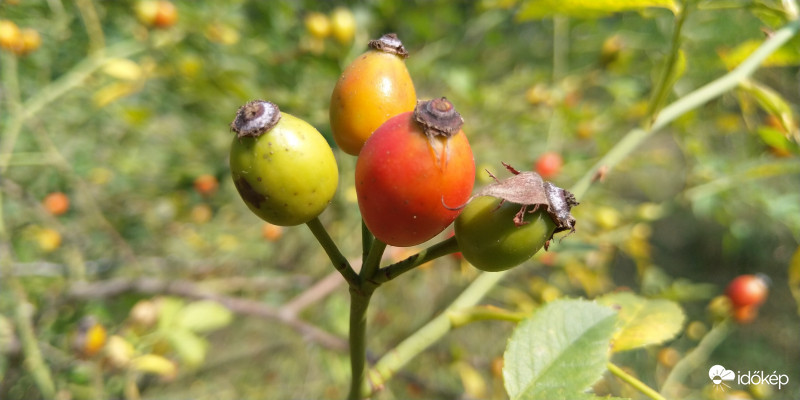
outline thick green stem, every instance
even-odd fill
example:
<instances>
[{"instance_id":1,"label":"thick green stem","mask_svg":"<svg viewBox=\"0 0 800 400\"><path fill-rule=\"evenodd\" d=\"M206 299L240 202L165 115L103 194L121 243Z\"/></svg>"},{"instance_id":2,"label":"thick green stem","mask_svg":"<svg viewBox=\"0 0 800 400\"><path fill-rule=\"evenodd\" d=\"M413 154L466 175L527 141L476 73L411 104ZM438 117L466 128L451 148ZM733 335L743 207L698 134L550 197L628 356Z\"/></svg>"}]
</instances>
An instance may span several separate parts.
<instances>
[{"instance_id":1,"label":"thick green stem","mask_svg":"<svg viewBox=\"0 0 800 400\"><path fill-rule=\"evenodd\" d=\"M382 256L387 245L379 239L373 239L367 256L363 264L360 272L360 276L363 281L370 281L378 270Z\"/></svg>"},{"instance_id":2,"label":"thick green stem","mask_svg":"<svg viewBox=\"0 0 800 400\"><path fill-rule=\"evenodd\" d=\"M703 338L693 350L691 351L675 365L662 386L660 393L667 398L676 398L678 388L681 382L684 382L690 373L703 366L707 367L705 363L715 348L716 349L728 335L732 328L730 321L726 320L712 328Z\"/></svg>"},{"instance_id":3,"label":"thick green stem","mask_svg":"<svg viewBox=\"0 0 800 400\"><path fill-rule=\"evenodd\" d=\"M318 218L314 218L306 223L309 228L317 240L323 248L333 264L337 271L339 271L351 287L360 285L360 279L352 267L333 241L324 227Z\"/></svg>"},{"instance_id":4,"label":"thick green stem","mask_svg":"<svg viewBox=\"0 0 800 400\"><path fill-rule=\"evenodd\" d=\"M607 369L613 374L639 391L653 400L667 400L662 396L649 386L639 380L611 362L607 362Z\"/></svg>"},{"instance_id":5,"label":"thick green stem","mask_svg":"<svg viewBox=\"0 0 800 400\"><path fill-rule=\"evenodd\" d=\"M366 263L369 252L372 247L372 242L373 244L374 237L362 219L362 267Z\"/></svg>"},{"instance_id":6,"label":"thick green stem","mask_svg":"<svg viewBox=\"0 0 800 400\"><path fill-rule=\"evenodd\" d=\"M350 309L350 329L349 336L351 371L351 386L348 400L359 400L364 398L365 389L366 341L366 315L372 292L370 291L366 293L351 286L350 291L351 304Z\"/></svg>"}]
</instances>

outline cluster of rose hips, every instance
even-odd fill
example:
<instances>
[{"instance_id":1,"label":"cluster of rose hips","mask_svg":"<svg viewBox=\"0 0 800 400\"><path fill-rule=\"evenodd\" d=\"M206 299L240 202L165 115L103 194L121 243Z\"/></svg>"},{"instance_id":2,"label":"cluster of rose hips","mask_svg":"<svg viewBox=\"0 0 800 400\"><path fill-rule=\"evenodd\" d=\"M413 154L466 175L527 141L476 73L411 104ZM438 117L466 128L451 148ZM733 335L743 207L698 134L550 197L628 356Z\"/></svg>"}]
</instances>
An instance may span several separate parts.
<instances>
[{"instance_id":1,"label":"cluster of rose hips","mask_svg":"<svg viewBox=\"0 0 800 400\"><path fill-rule=\"evenodd\" d=\"M345 68L331 95L329 117L334 140L345 153L358 157L355 170L355 184L359 208L365 225L377 240L391 246L406 247L418 245L435 237L455 221L455 237L464 258L477 268L490 271L505 270L526 261L550 240L554 232L573 230L575 221L568 211L577 203L570 193L545 181L535 172L521 172L505 165L515 175L503 181L497 180L471 197L476 173L472 150L462 127L464 121L451 102L444 97L420 102L405 63L408 52L394 33L369 42L369 49ZM230 155L230 165L234 185L250 210L267 222L285 226L303 224L317 218L332 200L339 180L336 160L328 143L314 127L299 118L280 111L276 104L255 99L239 108L231 127L235 134ZM549 160L538 168L551 174L560 167Z\"/></svg>"},{"instance_id":2,"label":"cluster of rose hips","mask_svg":"<svg viewBox=\"0 0 800 400\"><path fill-rule=\"evenodd\" d=\"M757 317L760 306L766 301L769 290L769 278L761 274L752 275L747 274L738 276L727 286L725 294L730 301L732 308L732 315L735 321L739 323L746 324L751 322Z\"/></svg>"}]
</instances>

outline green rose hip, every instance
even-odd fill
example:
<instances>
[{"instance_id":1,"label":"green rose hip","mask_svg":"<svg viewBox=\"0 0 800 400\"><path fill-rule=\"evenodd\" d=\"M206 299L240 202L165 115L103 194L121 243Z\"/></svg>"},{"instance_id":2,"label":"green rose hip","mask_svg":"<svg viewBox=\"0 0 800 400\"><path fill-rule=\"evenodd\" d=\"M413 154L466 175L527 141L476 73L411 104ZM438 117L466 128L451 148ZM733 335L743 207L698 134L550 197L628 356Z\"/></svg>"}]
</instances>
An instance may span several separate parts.
<instances>
[{"instance_id":1,"label":"green rose hip","mask_svg":"<svg viewBox=\"0 0 800 400\"><path fill-rule=\"evenodd\" d=\"M321 134L312 126L304 121L289 114L282 113L275 104L261 100L253 100L239 109L231 127L237 134L232 143L230 158L230 164L233 181L240 195L250 210L262 219L275 225L290 226L308 222L322 213L333 197L338 183L338 169L332 150Z\"/></svg>"}]
</instances>

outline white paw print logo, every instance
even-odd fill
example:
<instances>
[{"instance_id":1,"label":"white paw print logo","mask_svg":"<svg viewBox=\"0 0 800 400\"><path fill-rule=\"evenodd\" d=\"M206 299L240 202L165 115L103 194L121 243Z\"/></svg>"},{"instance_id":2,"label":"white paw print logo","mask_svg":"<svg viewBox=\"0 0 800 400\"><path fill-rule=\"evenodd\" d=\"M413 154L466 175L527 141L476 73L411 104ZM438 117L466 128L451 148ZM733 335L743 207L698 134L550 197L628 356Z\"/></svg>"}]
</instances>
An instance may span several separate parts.
<instances>
[{"instance_id":1,"label":"white paw print logo","mask_svg":"<svg viewBox=\"0 0 800 400\"><path fill-rule=\"evenodd\" d=\"M731 381L735 379L735 374L733 371L725 369L722 365L713 365L709 370L709 377L718 390L724 386L729 388L729 386L723 382L725 381Z\"/></svg>"}]
</instances>

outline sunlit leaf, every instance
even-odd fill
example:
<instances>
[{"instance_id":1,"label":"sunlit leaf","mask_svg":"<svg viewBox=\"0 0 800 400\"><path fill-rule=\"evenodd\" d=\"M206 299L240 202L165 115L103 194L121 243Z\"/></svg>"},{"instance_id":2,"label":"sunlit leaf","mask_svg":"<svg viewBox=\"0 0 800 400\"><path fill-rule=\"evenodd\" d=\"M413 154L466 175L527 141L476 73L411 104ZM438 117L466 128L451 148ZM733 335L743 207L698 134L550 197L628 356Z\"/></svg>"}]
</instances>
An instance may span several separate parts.
<instances>
[{"instance_id":1,"label":"sunlit leaf","mask_svg":"<svg viewBox=\"0 0 800 400\"><path fill-rule=\"evenodd\" d=\"M595 398L584 392L601 377L609 357L609 343L614 331L616 312L610 308L584 300L556 300L544 306L531 317L518 325L513 334L505 351L503 373L506 389L511 399L572 399Z\"/></svg>"},{"instance_id":2,"label":"sunlit leaf","mask_svg":"<svg viewBox=\"0 0 800 400\"><path fill-rule=\"evenodd\" d=\"M157 300L159 315L158 324L159 330L166 331L170 330L175 323L176 323L178 314L185 304L183 300L172 297L162 297Z\"/></svg>"},{"instance_id":3,"label":"sunlit leaf","mask_svg":"<svg viewBox=\"0 0 800 400\"><path fill-rule=\"evenodd\" d=\"M151 373L166 377L173 377L177 372L177 366L171 361L162 356L153 354L145 354L131 360L131 366L134 370L144 372Z\"/></svg>"},{"instance_id":4,"label":"sunlit leaf","mask_svg":"<svg viewBox=\"0 0 800 400\"><path fill-rule=\"evenodd\" d=\"M208 300L209 301L199 301L191 303L182 308L177 315L176 324L181 328L196 332L207 332L219 329L227 325L231 322L233 315L228 309L216 302Z\"/></svg>"},{"instance_id":5,"label":"sunlit leaf","mask_svg":"<svg viewBox=\"0 0 800 400\"><path fill-rule=\"evenodd\" d=\"M674 337L681 329L685 320L685 316L679 305L672 301L661 299L647 299L632 293L622 292L607 294L597 299L598 303L612 307L619 310L617 329L613 337L612 351L618 352L661 343Z\"/></svg>"},{"instance_id":6,"label":"sunlit leaf","mask_svg":"<svg viewBox=\"0 0 800 400\"><path fill-rule=\"evenodd\" d=\"M140 79L143 75L142 68L136 63L127 59L112 59L103 68L103 72L112 77L122 80L134 81Z\"/></svg>"},{"instance_id":7,"label":"sunlit leaf","mask_svg":"<svg viewBox=\"0 0 800 400\"><path fill-rule=\"evenodd\" d=\"M516 16L517 21L525 21L551 17L555 15L560 15L574 17L600 17L619 12L637 10L653 7L665 8L670 10L674 13L678 13L679 7L674 0L530 0L522 2Z\"/></svg>"}]
</instances>

